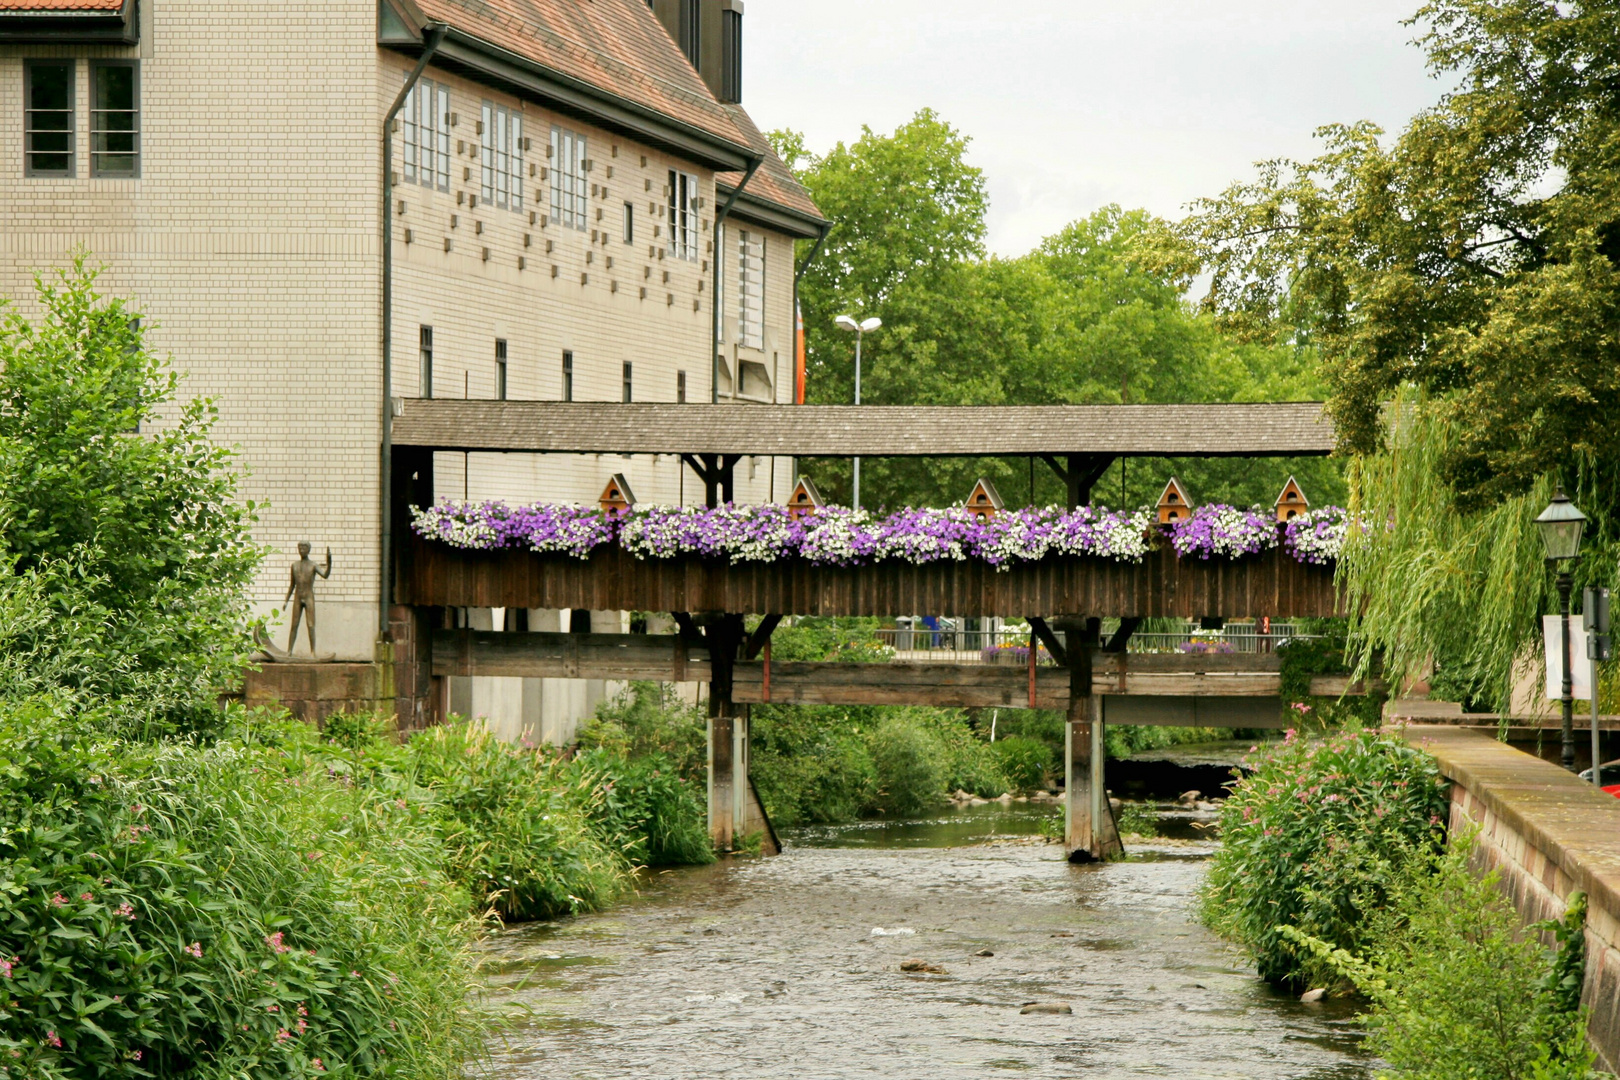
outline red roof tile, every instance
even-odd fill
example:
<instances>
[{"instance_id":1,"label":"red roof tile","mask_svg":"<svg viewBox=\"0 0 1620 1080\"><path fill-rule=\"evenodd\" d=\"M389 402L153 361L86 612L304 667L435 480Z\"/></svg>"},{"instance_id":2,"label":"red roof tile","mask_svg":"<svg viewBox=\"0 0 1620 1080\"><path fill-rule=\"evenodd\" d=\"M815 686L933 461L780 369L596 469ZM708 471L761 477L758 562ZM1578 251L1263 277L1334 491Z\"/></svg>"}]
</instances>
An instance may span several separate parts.
<instances>
[{"instance_id":1,"label":"red roof tile","mask_svg":"<svg viewBox=\"0 0 1620 1080\"><path fill-rule=\"evenodd\" d=\"M706 86L643 0L416 0L424 15L534 62L737 145L748 145L748 140Z\"/></svg>"},{"instance_id":2,"label":"red roof tile","mask_svg":"<svg viewBox=\"0 0 1620 1080\"><path fill-rule=\"evenodd\" d=\"M740 105L723 105L739 129L743 131L750 147L765 154L764 161L744 190L746 195L819 220L825 220L820 210L789 168L774 151L769 142ZM743 173L723 173L716 176L717 183L733 189L742 181Z\"/></svg>"},{"instance_id":3,"label":"red roof tile","mask_svg":"<svg viewBox=\"0 0 1620 1080\"><path fill-rule=\"evenodd\" d=\"M0 0L0 12L34 11L87 12L115 12L123 10L124 0Z\"/></svg>"}]
</instances>

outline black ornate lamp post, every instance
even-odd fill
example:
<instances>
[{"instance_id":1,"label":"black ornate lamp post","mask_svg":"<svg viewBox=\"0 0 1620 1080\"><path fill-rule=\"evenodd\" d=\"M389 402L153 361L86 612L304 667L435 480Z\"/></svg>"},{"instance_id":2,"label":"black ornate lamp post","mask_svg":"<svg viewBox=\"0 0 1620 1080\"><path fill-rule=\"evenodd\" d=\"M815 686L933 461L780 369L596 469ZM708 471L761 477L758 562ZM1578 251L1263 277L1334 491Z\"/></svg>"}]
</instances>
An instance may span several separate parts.
<instances>
[{"instance_id":1,"label":"black ornate lamp post","mask_svg":"<svg viewBox=\"0 0 1620 1080\"><path fill-rule=\"evenodd\" d=\"M1549 564L1556 572L1556 585L1559 593L1562 636L1562 764L1567 769L1574 770L1573 700L1572 665L1570 634L1570 611L1573 582L1571 566L1578 557L1586 517L1559 489L1549 505L1536 520L1541 532Z\"/></svg>"}]
</instances>

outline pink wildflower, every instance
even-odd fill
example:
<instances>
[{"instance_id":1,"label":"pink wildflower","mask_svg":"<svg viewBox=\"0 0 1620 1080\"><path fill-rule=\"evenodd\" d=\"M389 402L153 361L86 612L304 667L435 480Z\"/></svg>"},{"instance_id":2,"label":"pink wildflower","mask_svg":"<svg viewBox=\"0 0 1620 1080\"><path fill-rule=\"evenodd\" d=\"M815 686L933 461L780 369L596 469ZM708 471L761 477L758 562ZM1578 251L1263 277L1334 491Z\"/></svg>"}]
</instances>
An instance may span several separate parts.
<instances>
[{"instance_id":1,"label":"pink wildflower","mask_svg":"<svg viewBox=\"0 0 1620 1080\"><path fill-rule=\"evenodd\" d=\"M87 902L93 900L93 895L89 892L85 892L80 894L79 900Z\"/></svg>"},{"instance_id":2,"label":"pink wildflower","mask_svg":"<svg viewBox=\"0 0 1620 1080\"><path fill-rule=\"evenodd\" d=\"M68 902L66 898L59 892L53 894L49 901L52 906L58 907L65 906Z\"/></svg>"},{"instance_id":3,"label":"pink wildflower","mask_svg":"<svg viewBox=\"0 0 1620 1080\"><path fill-rule=\"evenodd\" d=\"M267 1011L271 1013L280 1013L280 1008L278 1004L272 1004L267 1007Z\"/></svg>"},{"instance_id":4,"label":"pink wildflower","mask_svg":"<svg viewBox=\"0 0 1620 1080\"><path fill-rule=\"evenodd\" d=\"M275 1036L278 1043L284 1042L292 1038L291 1033L286 1029L278 1029Z\"/></svg>"},{"instance_id":5,"label":"pink wildflower","mask_svg":"<svg viewBox=\"0 0 1620 1080\"><path fill-rule=\"evenodd\" d=\"M279 931L265 937L265 942L271 946L276 953L286 953L290 951L290 947L283 944L283 932Z\"/></svg>"},{"instance_id":6,"label":"pink wildflower","mask_svg":"<svg viewBox=\"0 0 1620 1080\"><path fill-rule=\"evenodd\" d=\"M120 904L115 913L133 922L136 918L136 914L131 904L127 901Z\"/></svg>"},{"instance_id":7,"label":"pink wildflower","mask_svg":"<svg viewBox=\"0 0 1620 1080\"><path fill-rule=\"evenodd\" d=\"M182 951L198 959L202 958L203 952L199 942L193 942L188 946L184 947Z\"/></svg>"},{"instance_id":8,"label":"pink wildflower","mask_svg":"<svg viewBox=\"0 0 1620 1080\"><path fill-rule=\"evenodd\" d=\"M13 966L19 962L19 957L14 955L8 959L0 959L0 977L7 978L12 978L12 974Z\"/></svg>"},{"instance_id":9,"label":"pink wildflower","mask_svg":"<svg viewBox=\"0 0 1620 1080\"><path fill-rule=\"evenodd\" d=\"M143 1059L143 1051L139 1049L132 1051L131 1057L137 1062Z\"/></svg>"},{"instance_id":10,"label":"pink wildflower","mask_svg":"<svg viewBox=\"0 0 1620 1080\"><path fill-rule=\"evenodd\" d=\"M297 1020L296 1025L297 1031L301 1034L307 1030L308 1025L306 1020L302 1018Z\"/></svg>"},{"instance_id":11,"label":"pink wildflower","mask_svg":"<svg viewBox=\"0 0 1620 1080\"><path fill-rule=\"evenodd\" d=\"M323 1072L327 1070L324 1065L321 1058L313 1058L311 1061L311 1066L318 1072Z\"/></svg>"},{"instance_id":12,"label":"pink wildflower","mask_svg":"<svg viewBox=\"0 0 1620 1080\"><path fill-rule=\"evenodd\" d=\"M52 1046L56 1048L61 1048L63 1044L57 1033L53 1030L49 1030L46 1034L46 1041Z\"/></svg>"}]
</instances>

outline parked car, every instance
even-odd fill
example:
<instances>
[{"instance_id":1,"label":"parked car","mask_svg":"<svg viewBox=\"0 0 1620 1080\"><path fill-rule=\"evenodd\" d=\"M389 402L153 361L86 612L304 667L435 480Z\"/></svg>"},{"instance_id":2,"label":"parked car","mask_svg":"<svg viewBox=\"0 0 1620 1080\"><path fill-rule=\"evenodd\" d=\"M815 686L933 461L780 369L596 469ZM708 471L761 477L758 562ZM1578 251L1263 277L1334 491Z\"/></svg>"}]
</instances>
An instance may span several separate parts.
<instances>
[{"instance_id":1,"label":"parked car","mask_svg":"<svg viewBox=\"0 0 1620 1080\"><path fill-rule=\"evenodd\" d=\"M1620 759L1601 764L1601 773L1600 778L1602 789L1615 797L1620 798ZM1592 781L1592 772L1590 768L1580 773L1581 779L1589 783Z\"/></svg>"}]
</instances>

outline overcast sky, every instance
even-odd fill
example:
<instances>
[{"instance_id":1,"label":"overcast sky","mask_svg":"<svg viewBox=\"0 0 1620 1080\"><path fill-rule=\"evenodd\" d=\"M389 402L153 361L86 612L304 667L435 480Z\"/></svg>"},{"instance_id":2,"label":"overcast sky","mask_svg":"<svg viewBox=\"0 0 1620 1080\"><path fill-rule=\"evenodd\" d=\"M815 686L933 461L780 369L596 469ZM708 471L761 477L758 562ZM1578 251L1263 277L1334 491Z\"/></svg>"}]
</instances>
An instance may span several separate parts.
<instances>
[{"instance_id":1,"label":"overcast sky","mask_svg":"<svg viewBox=\"0 0 1620 1080\"><path fill-rule=\"evenodd\" d=\"M754 0L747 0L745 103L760 127L801 129L815 151L858 138L862 123L889 132L923 107L931 107L972 139L969 159L987 175L990 196L989 245L997 254L1020 254L1069 222L1111 202L1176 217L1187 202L1252 174L1252 162L1273 156L1314 156L1313 130L1324 123L1370 119L1393 131L1440 93L1411 42L1417 29L1401 25L1419 0Z\"/></svg>"}]
</instances>

